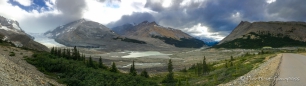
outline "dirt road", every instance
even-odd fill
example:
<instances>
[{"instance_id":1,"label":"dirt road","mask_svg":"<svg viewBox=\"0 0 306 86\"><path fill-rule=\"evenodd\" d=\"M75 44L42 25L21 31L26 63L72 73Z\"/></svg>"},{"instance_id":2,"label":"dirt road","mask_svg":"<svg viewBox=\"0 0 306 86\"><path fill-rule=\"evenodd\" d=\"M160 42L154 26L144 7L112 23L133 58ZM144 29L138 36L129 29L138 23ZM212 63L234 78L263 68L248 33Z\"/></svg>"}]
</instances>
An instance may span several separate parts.
<instances>
[{"instance_id":1,"label":"dirt road","mask_svg":"<svg viewBox=\"0 0 306 86\"><path fill-rule=\"evenodd\" d=\"M306 86L306 56L298 54L286 53L284 53L283 56L282 61L280 65L279 71L279 75L277 78L273 78L276 80L276 85L274 86Z\"/></svg>"}]
</instances>

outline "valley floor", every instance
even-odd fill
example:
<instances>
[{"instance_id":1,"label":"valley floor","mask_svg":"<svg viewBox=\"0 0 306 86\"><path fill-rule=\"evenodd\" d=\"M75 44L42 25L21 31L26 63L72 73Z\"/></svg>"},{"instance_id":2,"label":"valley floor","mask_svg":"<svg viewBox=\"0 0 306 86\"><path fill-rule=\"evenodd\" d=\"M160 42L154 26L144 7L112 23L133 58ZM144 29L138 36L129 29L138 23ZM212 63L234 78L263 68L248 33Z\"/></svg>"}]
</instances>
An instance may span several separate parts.
<instances>
[{"instance_id":1,"label":"valley floor","mask_svg":"<svg viewBox=\"0 0 306 86\"><path fill-rule=\"evenodd\" d=\"M135 61L135 66L139 73L140 72L144 69L146 69L150 74L155 73L163 72L167 72L167 67L168 59L171 59L173 63L174 67L174 71L178 71L186 67L187 68L191 67L194 64L198 62L203 61L202 60L204 56L207 58L207 62L213 62L231 58L230 57L230 56L234 56L234 57L242 55L248 52L249 53L255 53L260 51L258 50L246 49L211 49L203 48L199 49L183 48L179 48L175 50L161 51L131 51L111 52L105 52L93 49L86 49L82 48L84 49L80 49L81 53L85 53L87 57L91 56L94 60L99 61L97 60L101 57L103 60L104 64L110 66L112 62L115 62L118 68L124 72L128 72L133 60ZM145 54L148 52L155 52L163 54L163 55L158 54L154 55L153 53L153 55L138 57L124 58L134 52L139 52L143 54Z\"/></svg>"}]
</instances>

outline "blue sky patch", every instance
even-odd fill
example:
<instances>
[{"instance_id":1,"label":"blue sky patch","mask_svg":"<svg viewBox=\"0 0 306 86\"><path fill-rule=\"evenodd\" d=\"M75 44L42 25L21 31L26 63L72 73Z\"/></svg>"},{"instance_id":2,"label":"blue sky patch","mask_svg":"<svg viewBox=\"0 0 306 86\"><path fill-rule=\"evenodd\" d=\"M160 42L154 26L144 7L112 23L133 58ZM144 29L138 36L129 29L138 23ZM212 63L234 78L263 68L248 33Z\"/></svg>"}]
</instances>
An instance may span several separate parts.
<instances>
[{"instance_id":1,"label":"blue sky patch","mask_svg":"<svg viewBox=\"0 0 306 86\"><path fill-rule=\"evenodd\" d=\"M7 1L14 6L16 6L20 7L20 8L25 10L25 11L29 12L33 10L38 10L36 11L41 12L41 10L39 9L46 8L43 10L49 10L47 5L46 5L44 0L33 0L32 4L29 6L27 6L21 5L19 2L12 0Z\"/></svg>"}]
</instances>

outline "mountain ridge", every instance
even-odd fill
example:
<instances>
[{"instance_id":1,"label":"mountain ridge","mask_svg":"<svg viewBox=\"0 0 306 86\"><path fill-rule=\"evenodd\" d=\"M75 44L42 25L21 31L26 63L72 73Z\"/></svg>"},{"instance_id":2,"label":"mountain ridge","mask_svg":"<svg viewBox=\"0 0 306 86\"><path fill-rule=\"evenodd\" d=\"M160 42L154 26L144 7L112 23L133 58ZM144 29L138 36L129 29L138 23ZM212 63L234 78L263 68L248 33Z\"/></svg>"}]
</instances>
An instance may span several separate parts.
<instances>
[{"instance_id":1,"label":"mountain ridge","mask_svg":"<svg viewBox=\"0 0 306 86\"><path fill-rule=\"evenodd\" d=\"M273 39L278 39L281 41L274 40L275 41L278 43L282 42L280 43L284 45L280 45L276 47L287 46L294 46L294 42L298 44L306 42L306 32L306 23L304 22L283 22L279 21L267 22L255 22L251 23L246 21L241 21L241 23L226 37L222 40L220 42L217 46L223 45L226 44L231 44L231 46L240 46L242 45L238 43L242 43L244 39L244 41L255 41L253 40L261 41L263 41L259 43L263 44L268 43L267 45L260 45L257 47L270 46L275 46L270 44L270 41L266 40L269 39L272 41ZM289 40L293 42L292 43L288 43L285 41L289 41ZM245 45L249 44L247 43L249 42L244 42ZM305 45L301 45L299 46L303 46Z\"/></svg>"},{"instance_id":2,"label":"mountain ridge","mask_svg":"<svg viewBox=\"0 0 306 86\"><path fill-rule=\"evenodd\" d=\"M135 39L141 40L153 45L163 47L169 47L167 48L176 47L194 47L198 48L206 45L204 42L199 40L180 30L175 29L168 27L164 27L159 25L155 22L154 21L152 22L144 21L136 25L129 24L125 24L121 26L119 26L112 28L113 31L120 34L120 35ZM187 43L186 45L182 44L181 43ZM192 43L191 41L195 42L197 43ZM191 45L197 45L195 46L189 46ZM180 43L177 42L182 42Z\"/></svg>"}]
</instances>

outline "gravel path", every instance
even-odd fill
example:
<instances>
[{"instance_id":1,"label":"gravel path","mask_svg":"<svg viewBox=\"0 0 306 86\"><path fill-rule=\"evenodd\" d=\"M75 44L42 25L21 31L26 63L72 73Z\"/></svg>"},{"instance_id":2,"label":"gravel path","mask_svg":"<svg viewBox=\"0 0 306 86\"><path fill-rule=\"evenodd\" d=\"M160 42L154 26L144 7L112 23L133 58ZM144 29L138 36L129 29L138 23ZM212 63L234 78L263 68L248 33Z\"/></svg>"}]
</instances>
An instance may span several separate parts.
<instances>
[{"instance_id":1,"label":"gravel path","mask_svg":"<svg viewBox=\"0 0 306 86\"><path fill-rule=\"evenodd\" d=\"M270 59L262 64L257 68L242 76L232 81L225 84L221 84L217 86L270 86L274 80L274 77L279 65L279 64L281 60L282 54L278 54L277 56L271 59Z\"/></svg>"},{"instance_id":2,"label":"gravel path","mask_svg":"<svg viewBox=\"0 0 306 86\"><path fill-rule=\"evenodd\" d=\"M283 56L281 64L280 63L279 75L276 79L276 85L274 86L305 86L306 81L306 77L305 73L306 69L306 56L298 54L286 53Z\"/></svg>"}]
</instances>

